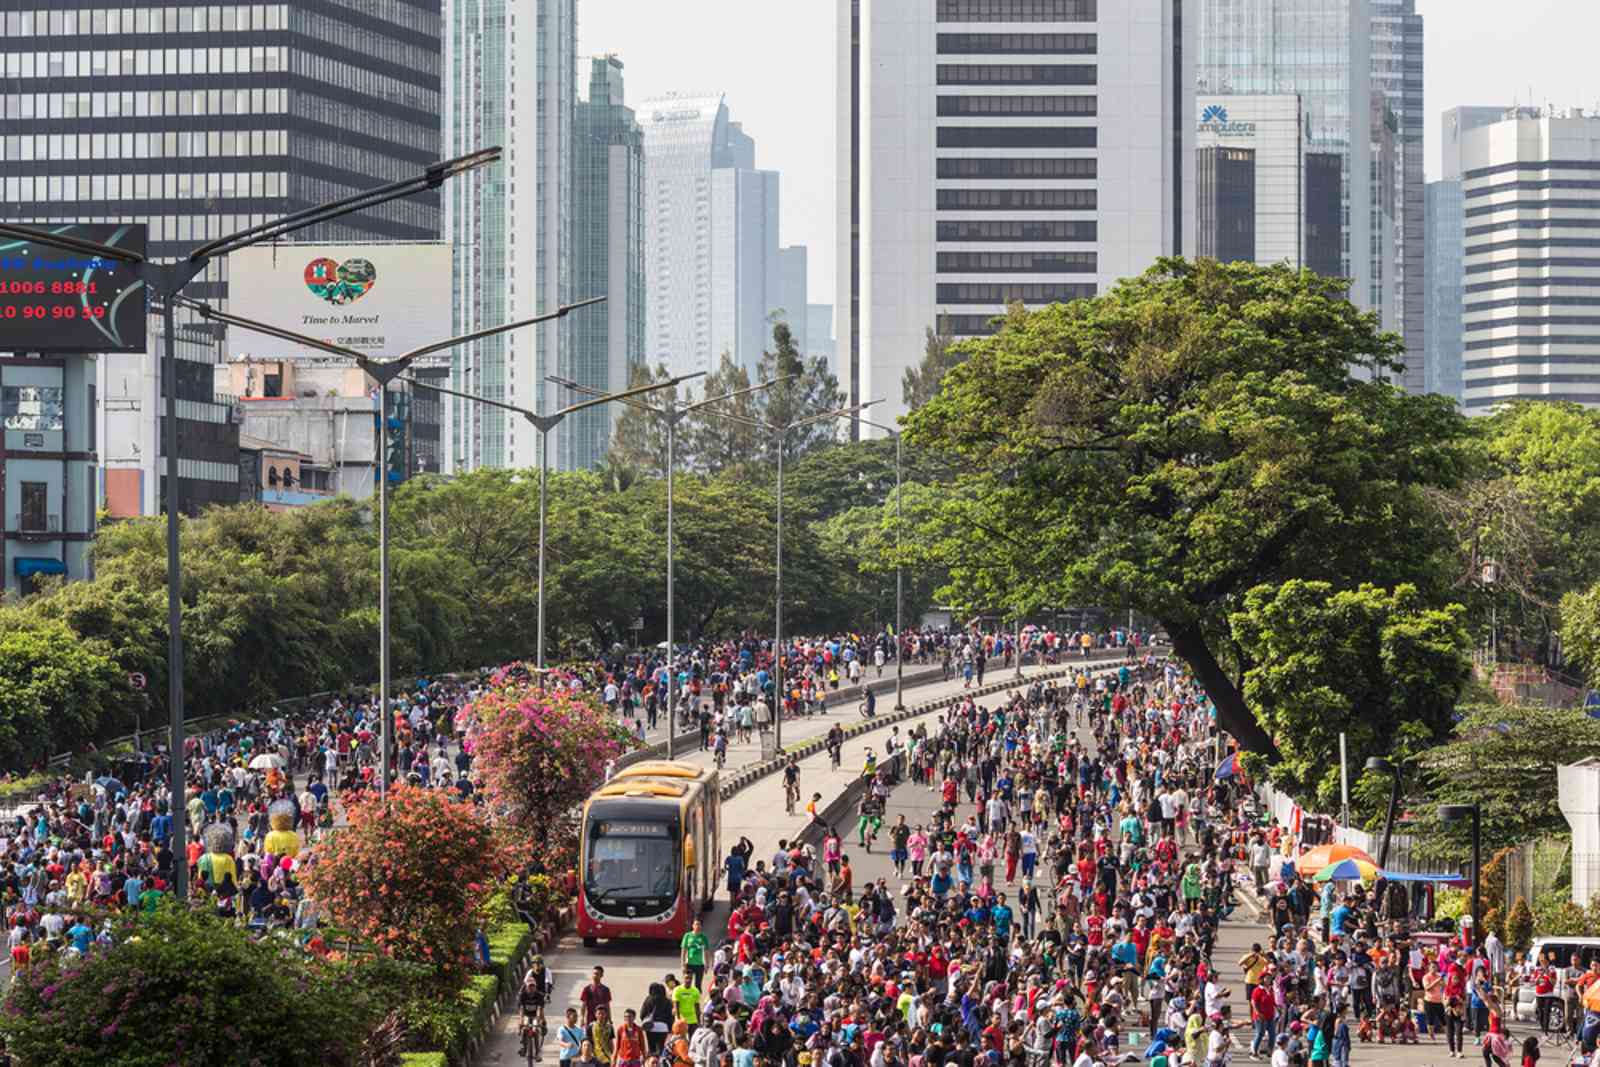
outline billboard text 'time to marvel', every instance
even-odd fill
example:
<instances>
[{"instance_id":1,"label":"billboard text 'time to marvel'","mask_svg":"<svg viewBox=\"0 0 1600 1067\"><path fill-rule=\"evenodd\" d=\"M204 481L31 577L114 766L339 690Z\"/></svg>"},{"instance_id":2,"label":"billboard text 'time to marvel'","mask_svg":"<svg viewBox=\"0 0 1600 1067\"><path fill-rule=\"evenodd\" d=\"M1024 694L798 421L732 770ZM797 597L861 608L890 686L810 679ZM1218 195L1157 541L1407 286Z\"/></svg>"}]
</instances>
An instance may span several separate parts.
<instances>
[{"instance_id":1,"label":"billboard text 'time to marvel'","mask_svg":"<svg viewBox=\"0 0 1600 1067\"><path fill-rule=\"evenodd\" d=\"M84 353L145 352L146 343L146 290L135 265L58 248L38 242L0 236L0 353ZM146 227L142 224L43 224L39 229L124 249L142 256L146 250Z\"/></svg>"},{"instance_id":2,"label":"billboard text 'time to marvel'","mask_svg":"<svg viewBox=\"0 0 1600 1067\"><path fill-rule=\"evenodd\" d=\"M228 309L231 313L299 332L377 357L394 355L451 336L451 249L444 243L332 244L305 243L247 248L229 255ZM232 329L225 347L231 356L317 356L322 352Z\"/></svg>"}]
</instances>

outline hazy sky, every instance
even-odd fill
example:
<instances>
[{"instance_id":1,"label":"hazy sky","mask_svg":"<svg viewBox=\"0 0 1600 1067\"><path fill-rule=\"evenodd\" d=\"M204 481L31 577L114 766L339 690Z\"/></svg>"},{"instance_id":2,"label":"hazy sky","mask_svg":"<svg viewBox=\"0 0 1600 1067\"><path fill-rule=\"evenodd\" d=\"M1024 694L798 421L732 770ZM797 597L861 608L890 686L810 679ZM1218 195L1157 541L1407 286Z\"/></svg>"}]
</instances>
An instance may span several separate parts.
<instances>
[{"instance_id":1,"label":"hazy sky","mask_svg":"<svg viewBox=\"0 0 1600 1067\"><path fill-rule=\"evenodd\" d=\"M781 242L809 246L810 301L834 302L834 132L835 0L696 0L689 4L642 0L578 0L579 55L616 52L623 61L628 102L668 93L725 92L732 116L756 139L758 166L781 171ZM1586 0L1416 0L1426 26L1425 69L1428 177L1438 175L1438 113L1452 105L1545 102L1594 108L1600 105L1600 74L1592 55L1600 34L1600 2ZM587 84L586 63L579 78Z\"/></svg>"}]
</instances>

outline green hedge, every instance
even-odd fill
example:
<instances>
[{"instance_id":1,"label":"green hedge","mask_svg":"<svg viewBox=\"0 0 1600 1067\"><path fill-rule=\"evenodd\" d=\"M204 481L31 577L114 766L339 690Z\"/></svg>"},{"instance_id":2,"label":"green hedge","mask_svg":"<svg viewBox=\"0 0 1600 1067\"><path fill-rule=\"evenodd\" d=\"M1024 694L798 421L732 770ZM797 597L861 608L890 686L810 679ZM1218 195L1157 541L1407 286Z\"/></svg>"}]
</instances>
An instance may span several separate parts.
<instances>
[{"instance_id":1,"label":"green hedge","mask_svg":"<svg viewBox=\"0 0 1600 1067\"><path fill-rule=\"evenodd\" d=\"M402 1067L443 1067L448 1063L463 1064L471 1041L487 1032L497 1003L503 992L515 989L519 981L515 966L533 946L533 935L524 922L516 921L491 927L486 933L491 963L488 972L472 977L460 994L458 1003L454 1008L439 1006L425 1012L426 1018L412 1016L412 1024L427 1022L426 1031L445 1046L444 1051L410 1054L420 1059L403 1061Z\"/></svg>"},{"instance_id":2,"label":"green hedge","mask_svg":"<svg viewBox=\"0 0 1600 1067\"><path fill-rule=\"evenodd\" d=\"M445 1052L413 1052L401 1054L401 1067L448 1067L448 1062Z\"/></svg>"}]
</instances>

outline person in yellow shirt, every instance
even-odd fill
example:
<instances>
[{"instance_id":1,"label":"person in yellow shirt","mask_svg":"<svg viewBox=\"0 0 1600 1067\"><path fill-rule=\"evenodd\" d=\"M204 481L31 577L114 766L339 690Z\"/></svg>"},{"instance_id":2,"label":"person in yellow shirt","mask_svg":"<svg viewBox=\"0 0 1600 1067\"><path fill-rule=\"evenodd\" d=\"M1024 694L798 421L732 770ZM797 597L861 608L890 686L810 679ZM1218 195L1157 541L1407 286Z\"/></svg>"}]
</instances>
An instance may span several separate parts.
<instances>
[{"instance_id":1,"label":"person in yellow shirt","mask_svg":"<svg viewBox=\"0 0 1600 1067\"><path fill-rule=\"evenodd\" d=\"M1240 958L1239 965L1244 973L1246 1004L1250 1003L1251 997L1270 961L1263 952L1259 943L1253 943L1250 951Z\"/></svg>"},{"instance_id":2,"label":"person in yellow shirt","mask_svg":"<svg viewBox=\"0 0 1600 1067\"><path fill-rule=\"evenodd\" d=\"M75 866L67 874L65 884L69 902L72 907L80 907L87 898L88 886L87 878L80 866Z\"/></svg>"}]
</instances>

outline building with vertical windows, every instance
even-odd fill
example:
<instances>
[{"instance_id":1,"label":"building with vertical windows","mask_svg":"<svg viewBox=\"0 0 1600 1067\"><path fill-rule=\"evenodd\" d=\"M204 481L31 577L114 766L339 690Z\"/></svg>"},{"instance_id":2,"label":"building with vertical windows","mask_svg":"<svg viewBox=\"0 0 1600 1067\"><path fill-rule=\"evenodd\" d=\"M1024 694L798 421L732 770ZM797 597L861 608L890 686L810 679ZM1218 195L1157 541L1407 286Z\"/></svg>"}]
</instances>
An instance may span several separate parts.
<instances>
[{"instance_id":1,"label":"building with vertical windows","mask_svg":"<svg viewBox=\"0 0 1600 1067\"><path fill-rule=\"evenodd\" d=\"M789 326L798 351L803 355L809 355L808 251L805 245L780 247L778 254L779 260L778 292L774 308L783 312L782 318Z\"/></svg>"},{"instance_id":2,"label":"building with vertical windows","mask_svg":"<svg viewBox=\"0 0 1600 1067\"><path fill-rule=\"evenodd\" d=\"M497 144L505 149L502 162L451 181L444 189L444 237L453 244L454 325L457 334L525 319L553 310L573 299L573 143L576 89L576 0L538 0L518 6L499 0L444 0L443 152L452 157ZM456 348L452 389L536 411L551 411L558 398L547 377L570 366L571 321L556 320ZM452 398L445 422L452 428L448 470L459 472L484 467L524 467L538 464L541 435L524 419L506 411ZM560 426L549 435L553 458L561 452Z\"/></svg>"},{"instance_id":3,"label":"building with vertical windows","mask_svg":"<svg viewBox=\"0 0 1600 1067\"><path fill-rule=\"evenodd\" d=\"M440 0L289 0L273 3L111 5L90 0L11 0L0 15L0 214L17 221L139 222L149 225L149 254L156 259L179 256L203 242L277 216L406 177L439 158ZM153 331L150 354L98 360L107 459L104 498L114 514L153 514L164 497L154 421L158 405L157 334ZM183 508L239 499L238 441L232 406L211 392L212 366L219 359L215 333L180 314L177 390ZM347 217L301 235L314 240L438 239L440 226L439 196L430 192ZM199 299L226 301L227 263L218 260L186 292Z\"/></svg>"},{"instance_id":4,"label":"building with vertical windows","mask_svg":"<svg viewBox=\"0 0 1600 1067\"><path fill-rule=\"evenodd\" d=\"M1463 398L1462 372L1463 350L1462 318L1465 223L1461 171L1461 140L1466 131L1500 120L1508 109L1504 106L1486 107L1463 106L1447 110L1442 117L1442 169L1440 179L1426 184L1424 282L1425 391L1454 397L1459 403Z\"/></svg>"},{"instance_id":5,"label":"building with vertical windows","mask_svg":"<svg viewBox=\"0 0 1600 1067\"><path fill-rule=\"evenodd\" d=\"M573 244L574 292L577 299L605 293L608 302L574 312L570 320L571 340L568 376L597 390L610 391L627 388L632 367L643 361L645 330L642 131L632 109L624 104L623 63L610 54L591 60L587 97L578 101L574 127ZM601 466L609 452L614 406L604 405L569 416L556 463L563 470Z\"/></svg>"},{"instance_id":6,"label":"building with vertical windows","mask_svg":"<svg viewBox=\"0 0 1600 1067\"><path fill-rule=\"evenodd\" d=\"M1095 295L1168 254L1194 254L1195 232L1195 0L838 0L837 243L841 262L836 303L838 375L852 403L883 398L877 422L903 414L901 382L904 371L921 359L927 328L944 323L955 337L987 334L1012 301L1034 306Z\"/></svg>"},{"instance_id":7,"label":"building with vertical windows","mask_svg":"<svg viewBox=\"0 0 1600 1067\"><path fill-rule=\"evenodd\" d=\"M1460 145L1464 230L1463 340L1463 407L1468 414L1484 414L1508 400L1534 398L1600 405L1600 259L1595 256L1595 228L1600 217L1600 119L1581 110L1517 108L1498 121L1463 132Z\"/></svg>"},{"instance_id":8,"label":"building with vertical windows","mask_svg":"<svg viewBox=\"0 0 1600 1067\"><path fill-rule=\"evenodd\" d=\"M1298 262L1320 273L1352 279L1351 299L1374 308L1374 227L1371 35L1373 0L1195 0L1198 23L1197 86L1208 107L1225 106L1236 119L1251 105L1229 101L1232 97L1271 98L1294 94L1300 111L1304 238ZM1327 194L1336 176L1338 201L1330 205Z\"/></svg>"},{"instance_id":9,"label":"building with vertical windows","mask_svg":"<svg viewBox=\"0 0 1600 1067\"><path fill-rule=\"evenodd\" d=\"M1225 261L1245 261L1266 264L1283 263L1336 276L1340 260L1338 156L1313 151L1305 132L1301 99L1298 94L1252 95L1199 96L1198 100L1196 201L1198 218L1197 254Z\"/></svg>"},{"instance_id":10,"label":"building with vertical windows","mask_svg":"<svg viewBox=\"0 0 1600 1067\"><path fill-rule=\"evenodd\" d=\"M1384 100L1385 125L1389 132L1392 205L1389 245L1377 248L1378 262L1388 273L1384 281L1392 326L1405 340L1404 370L1397 383L1410 392L1423 392L1426 387L1426 341L1424 232L1424 129L1426 122L1423 99L1424 48L1422 16L1415 11L1416 0L1371 0L1371 62L1374 93Z\"/></svg>"},{"instance_id":11,"label":"building with vertical windows","mask_svg":"<svg viewBox=\"0 0 1600 1067\"><path fill-rule=\"evenodd\" d=\"M779 297L778 234L778 174L755 169L754 140L731 118L723 97L672 96L645 102L641 109L646 165L646 353L650 364L664 363L675 375L715 370L724 352L751 371L757 366L769 335L768 319Z\"/></svg>"},{"instance_id":12,"label":"building with vertical windows","mask_svg":"<svg viewBox=\"0 0 1600 1067\"><path fill-rule=\"evenodd\" d=\"M40 577L57 574L79 579L92 576L89 549L94 537L98 499L95 357L73 356L24 357L0 356L0 509L0 560L5 564L0 589L10 594L29 594Z\"/></svg>"}]
</instances>

